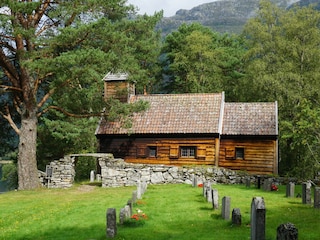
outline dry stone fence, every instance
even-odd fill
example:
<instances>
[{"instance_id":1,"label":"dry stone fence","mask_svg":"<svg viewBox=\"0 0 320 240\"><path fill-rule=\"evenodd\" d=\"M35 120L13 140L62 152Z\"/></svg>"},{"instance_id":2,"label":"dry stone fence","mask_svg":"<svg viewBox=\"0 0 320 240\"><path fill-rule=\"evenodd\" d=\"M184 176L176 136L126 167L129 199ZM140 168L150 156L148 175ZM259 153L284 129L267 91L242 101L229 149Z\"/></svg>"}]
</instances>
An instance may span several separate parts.
<instances>
[{"instance_id":1,"label":"dry stone fence","mask_svg":"<svg viewBox=\"0 0 320 240\"><path fill-rule=\"evenodd\" d=\"M245 183L248 177L244 174L240 175L236 172L231 170L216 167L187 166L175 166L144 164L137 164L127 163L122 159L115 159L112 154L102 154L96 153L94 154L78 154L68 155L61 159L53 161L46 167L46 172L39 172L40 182L45 186L49 188L66 188L71 187L74 181L75 174L75 165L78 157L91 157L96 158L102 171L100 172L97 177L102 183L102 187L111 187L132 186L136 185L138 181L146 182L148 184L184 183L193 185L194 181L201 183L209 180L213 183L219 183L232 184ZM88 173L88 180L90 176L90 173ZM254 176L252 176L252 181L254 181Z\"/></svg>"}]
</instances>

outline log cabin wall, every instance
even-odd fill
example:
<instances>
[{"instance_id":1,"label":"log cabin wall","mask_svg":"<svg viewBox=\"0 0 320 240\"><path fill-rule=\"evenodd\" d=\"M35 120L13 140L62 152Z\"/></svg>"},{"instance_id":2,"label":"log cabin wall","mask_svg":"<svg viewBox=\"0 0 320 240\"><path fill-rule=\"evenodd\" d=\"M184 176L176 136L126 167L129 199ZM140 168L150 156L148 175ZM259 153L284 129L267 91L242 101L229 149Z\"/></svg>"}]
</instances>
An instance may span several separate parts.
<instances>
[{"instance_id":1,"label":"log cabin wall","mask_svg":"<svg viewBox=\"0 0 320 240\"><path fill-rule=\"evenodd\" d=\"M277 140L247 139L220 139L219 162L219 167L222 167L234 170L239 170L257 174L277 174Z\"/></svg>"},{"instance_id":2,"label":"log cabin wall","mask_svg":"<svg viewBox=\"0 0 320 240\"><path fill-rule=\"evenodd\" d=\"M115 158L123 158L126 162L135 163L155 164L178 165L176 166L183 165L197 164L204 165L215 165L215 138L161 138L139 138L129 137L127 138L105 138L100 140L100 151L114 154Z\"/></svg>"}]
</instances>

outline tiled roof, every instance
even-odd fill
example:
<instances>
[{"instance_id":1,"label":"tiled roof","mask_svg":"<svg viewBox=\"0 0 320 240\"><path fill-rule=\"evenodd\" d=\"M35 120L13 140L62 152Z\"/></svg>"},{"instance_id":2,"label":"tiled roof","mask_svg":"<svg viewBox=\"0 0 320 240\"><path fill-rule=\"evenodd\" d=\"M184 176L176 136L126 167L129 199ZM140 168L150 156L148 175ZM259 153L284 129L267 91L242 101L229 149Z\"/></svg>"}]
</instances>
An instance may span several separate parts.
<instances>
[{"instance_id":1,"label":"tiled roof","mask_svg":"<svg viewBox=\"0 0 320 240\"><path fill-rule=\"evenodd\" d=\"M224 103L224 113L223 120L222 135L274 135L274 136L278 135L277 110L277 102L269 102L265 103L261 102L257 102L255 103Z\"/></svg>"},{"instance_id":2,"label":"tiled roof","mask_svg":"<svg viewBox=\"0 0 320 240\"><path fill-rule=\"evenodd\" d=\"M167 94L145 95L140 95L134 96L135 101L140 100L149 101L150 106L145 112L134 114L132 127L131 130L120 128L118 123L111 123L104 120L101 121L96 132L97 135L104 134L126 134L129 132L139 134L181 134L208 133L210 134L219 133L219 123L221 104L223 100L224 93L214 94Z\"/></svg>"}]
</instances>

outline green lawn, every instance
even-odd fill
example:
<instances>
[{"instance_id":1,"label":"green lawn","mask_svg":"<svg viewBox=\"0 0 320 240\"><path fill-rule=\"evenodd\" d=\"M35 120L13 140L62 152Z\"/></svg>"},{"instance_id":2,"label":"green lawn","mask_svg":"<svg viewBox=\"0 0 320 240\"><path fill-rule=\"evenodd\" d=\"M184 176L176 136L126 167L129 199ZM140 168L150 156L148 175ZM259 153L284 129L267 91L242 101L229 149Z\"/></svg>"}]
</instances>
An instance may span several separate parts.
<instances>
[{"instance_id":1,"label":"green lawn","mask_svg":"<svg viewBox=\"0 0 320 240\"><path fill-rule=\"evenodd\" d=\"M281 223L292 222L299 229L299 239L305 240L312 239L316 240L320 239L320 209L314 209L312 205L303 205L301 198L285 198L285 186L280 186L279 192L266 192L260 189L250 188L240 185L216 185L212 187L218 189L220 204L223 196L231 196L231 209L240 208L242 216L242 227L232 226L231 221L221 219L221 209L213 210L211 204L206 202L202 194L202 188L193 188L189 185L177 184L175 185L149 185L147 191L135 207L141 209L148 217L144 225L136 226L118 226L118 233L116 239L161 239L165 240L172 239L217 239L221 240L250 239L250 211L252 198L256 196L264 197L266 206L266 239L276 239L276 229ZM111 188L105 188L82 185L77 185L70 189L44 189L36 191L21 191L5 193L0 195L0 239L30 239L34 240L41 239L70 239L81 240L106 239L105 229L106 225L106 208L116 208L118 218L120 210L130 198L135 187ZM301 186L296 186L296 193L301 192Z\"/></svg>"}]
</instances>

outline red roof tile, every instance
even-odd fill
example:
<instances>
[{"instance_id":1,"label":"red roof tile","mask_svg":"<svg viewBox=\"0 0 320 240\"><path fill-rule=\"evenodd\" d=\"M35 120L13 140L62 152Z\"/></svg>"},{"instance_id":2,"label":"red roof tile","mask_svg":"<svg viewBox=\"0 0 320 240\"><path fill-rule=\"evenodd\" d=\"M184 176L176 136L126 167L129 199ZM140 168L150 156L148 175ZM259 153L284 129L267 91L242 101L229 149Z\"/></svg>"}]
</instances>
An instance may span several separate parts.
<instances>
[{"instance_id":1,"label":"red roof tile","mask_svg":"<svg viewBox=\"0 0 320 240\"><path fill-rule=\"evenodd\" d=\"M274 135L274 136L278 135L277 103L278 102L269 102L267 103L258 102L254 103L224 103L224 111L223 122L222 135Z\"/></svg>"},{"instance_id":2,"label":"red roof tile","mask_svg":"<svg viewBox=\"0 0 320 240\"><path fill-rule=\"evenodd\" d=\"M223 93L216 94L167 94L145 95L140 95L134 96L134 101L141 100L147 101L150 103L150 107L145 112L134 114L132 127L130 130L122 128L120 128L119 123L111 123L104 120L101 121L96 132L97 135L104 134L127 134L128 132L138 134L167 134L208 133L210 134L219 133L219 124L221 104L224 100Z\"/></svg>"}]
</instances>

